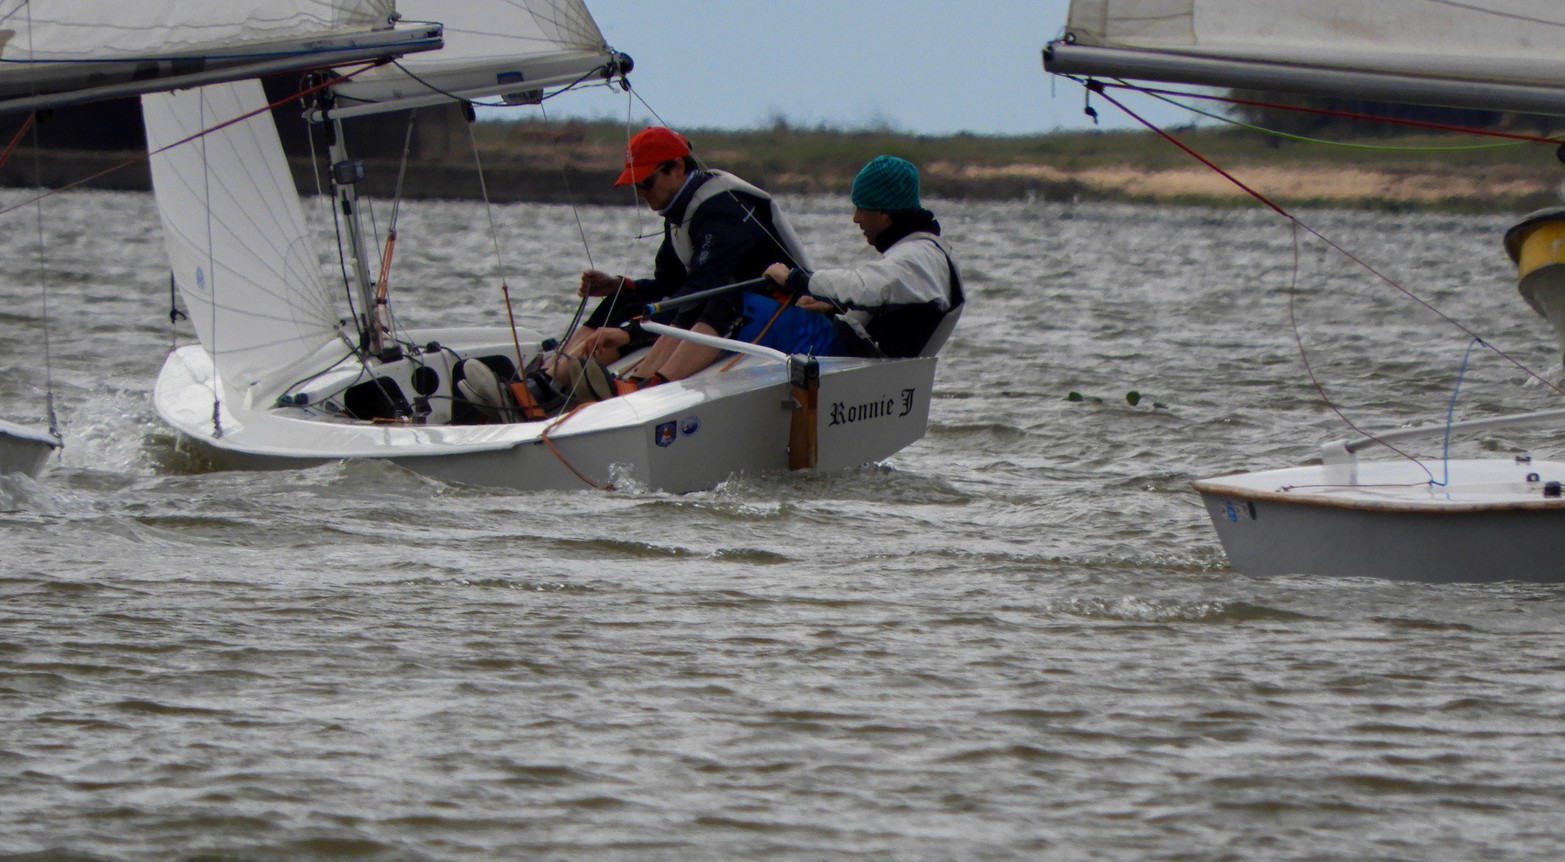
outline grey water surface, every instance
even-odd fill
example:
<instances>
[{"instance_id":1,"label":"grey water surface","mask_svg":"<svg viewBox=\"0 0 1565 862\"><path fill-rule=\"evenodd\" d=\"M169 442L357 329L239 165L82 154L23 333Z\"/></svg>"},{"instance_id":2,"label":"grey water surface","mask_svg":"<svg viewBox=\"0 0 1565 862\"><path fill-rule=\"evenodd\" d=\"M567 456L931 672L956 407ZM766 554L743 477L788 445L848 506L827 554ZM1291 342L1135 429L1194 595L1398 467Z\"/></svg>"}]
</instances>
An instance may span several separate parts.
<instances>
[{"instance_id":1,"label":"grey water surface","mask_svg":"<svg viewBox=\"0 0 1565 862\"><path fill-rule=\"evenodd\" d=\"M929 436L888 462L843 473L737 477L709 493L524 493L450 486L370 462L275 473L210 472L181 448L152 411L149 391L166 350L191 339L188 322L171 323L160 227L148 195L76 192L3 213L0 327L9 358L0 388L8 417L40 421L52 389L67 447L42 479L0 478L0 860L255 860L1554 860L1565 836L1565 588L1519 583L1468 586L1294 577L1255 580L1231 572L1188 482L1218 473L1299 464L1350 431L1306 375L1300 344L1331 405L1368 430L1443 419L1461 374L1458 418L1556 406L1552 389L1489 353L1394 288L1407 288L1555 383L1560 358L1544 325L1521 303L1499 242L1508 218L1320 211L1301 218L1376 267L1370 274L1270 212L1031 202L934 202L967 277L971 307L942 357ZM556 332L574 311L573 278L585 266L645 274L657 226L634 207L503 206L489 218L476 202L409 202L402 209L393 292L401 320L411 325L503 323L502 275L525 323ZM869 256L837 199L786 200L821 266ZM1556 434L1525 442L1541 457L1560 445Z\"/></svg>"}]
</instances>

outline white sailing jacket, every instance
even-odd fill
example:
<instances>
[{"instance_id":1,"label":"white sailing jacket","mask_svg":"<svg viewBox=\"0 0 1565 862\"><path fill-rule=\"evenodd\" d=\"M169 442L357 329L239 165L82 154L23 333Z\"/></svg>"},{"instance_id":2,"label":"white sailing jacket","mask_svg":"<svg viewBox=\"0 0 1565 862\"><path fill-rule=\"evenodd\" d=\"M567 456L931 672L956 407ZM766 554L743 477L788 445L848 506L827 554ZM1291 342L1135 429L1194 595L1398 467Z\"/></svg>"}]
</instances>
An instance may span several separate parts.
<instances>
[{"instance_id":1,"label":"white sailing jacket","mask_svg":"<svg viewBox=\"0 0 1565 862\"><path fill-rule=\"evenodd\" d=\"M818 270L809 277L808 290L811 295L834 301L849 310L839 317L861 335L869 339L865 327L872 318L892 310L930 305L942 313L952 309L952 297L959 292L952 278L959 278L947 247L939 236L930 232L916 231L900 239L886 250L880 258L851 268Z\"/></svg>"}]
</instances>

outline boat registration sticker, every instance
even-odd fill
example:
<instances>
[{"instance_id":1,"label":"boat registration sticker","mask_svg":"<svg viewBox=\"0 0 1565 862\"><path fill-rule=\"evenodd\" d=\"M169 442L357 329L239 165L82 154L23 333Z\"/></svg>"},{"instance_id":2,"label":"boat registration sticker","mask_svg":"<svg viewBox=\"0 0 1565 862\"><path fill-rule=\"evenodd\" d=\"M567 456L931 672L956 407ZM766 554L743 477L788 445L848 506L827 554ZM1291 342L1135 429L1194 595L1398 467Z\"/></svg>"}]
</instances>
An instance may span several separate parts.
<instances>
[{"instance_id":1,"label":"boat registration sticker","mask_svg":"<svg viewBox=\"0 0 1565 862\"><path fill-rule=\"evenodd\" d=\"M673 444L678 434L676 422L670 421L655 426L655 442L660 447L667 447Z\"/></svg>"}]
</instances>

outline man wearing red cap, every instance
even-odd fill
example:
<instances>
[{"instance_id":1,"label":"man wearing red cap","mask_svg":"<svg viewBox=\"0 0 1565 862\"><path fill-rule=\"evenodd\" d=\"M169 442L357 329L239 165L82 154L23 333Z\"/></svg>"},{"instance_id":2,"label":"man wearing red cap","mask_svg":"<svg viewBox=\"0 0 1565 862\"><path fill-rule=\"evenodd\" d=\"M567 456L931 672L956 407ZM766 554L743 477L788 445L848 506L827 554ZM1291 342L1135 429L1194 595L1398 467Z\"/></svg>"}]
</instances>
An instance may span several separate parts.
<instances>
[{"instance_id":1,"label":"man wearing red cap","mask_svg":"<svg viewBox=\"0 0 1565 862\"><path fill-rule=\"evenodd\" d=\"M687 138L666 127L648 127L631 138L617 185L632 185L638 198L664 218L664 238L655 256L653 277L636 279L589 270L582 273L579 295L606 297L561 352L571 356L596 356L601 362L613 359L633 338L625 326L647 303L756 278L775 260L791 261L791 266L808 267L801 244L779 207L766 192L726 172L699 168ZM719 355L719 350L677 338L660 337L627 377L633 385L642 386L683 378L707 366ZM677 308L668 323L702 333L729 336L741 325L742 297L737 291Z\"/></svg>"}]
</instances>

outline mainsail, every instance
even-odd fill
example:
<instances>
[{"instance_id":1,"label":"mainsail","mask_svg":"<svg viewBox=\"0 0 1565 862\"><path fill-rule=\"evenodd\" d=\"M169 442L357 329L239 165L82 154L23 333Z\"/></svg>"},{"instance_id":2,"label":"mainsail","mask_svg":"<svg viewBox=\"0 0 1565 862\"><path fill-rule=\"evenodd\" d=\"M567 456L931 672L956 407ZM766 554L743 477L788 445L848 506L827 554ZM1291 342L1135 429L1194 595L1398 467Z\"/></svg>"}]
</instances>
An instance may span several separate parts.
<instances>
[{"instance_id":1,"label":"mainsail","mask_svg":"<svg viewBox=\"0 0 1565 862\"><path fill-rule=\"evenodd\" d=\"M264 2L187 0L0 0L0 112L129 96L170 88L193 86L439 48L439 26L393 28L396 0L268 0Z\"/></svg>"},{"instance_id":2,"label":"mainsail","mask_svg":"<svg viewBox=\"0 0 1565 862\"><path fill-rule=\"evenodd\" d=\"M1065 35L1045 48L1045 65L1053 72L1401 102L1534 113L1565 114L1565 5L1556 0L1072 0Z\"/></svg>"},{"instance_id":3,"label":"mainsail","mask_svg":"<svg viewBox=\"0 0 1565 862\"><path fill-rule=\"evenodd\" d=\"M398 8L406 21L432 20L444 25L445 48L438 52L408 57L398 63L368 72L333 88L340 103L332 115L339 118L432 105L453 101L495 98L517 104L535 101L541 89L568 85L588 77L629 70L626 59L610 50L583 0L467 0L458 4L444 0L399 0Z\"/></svg>"}]
</instances>

